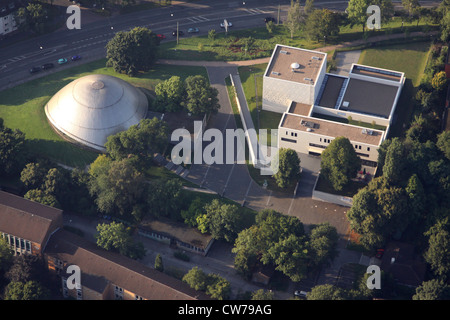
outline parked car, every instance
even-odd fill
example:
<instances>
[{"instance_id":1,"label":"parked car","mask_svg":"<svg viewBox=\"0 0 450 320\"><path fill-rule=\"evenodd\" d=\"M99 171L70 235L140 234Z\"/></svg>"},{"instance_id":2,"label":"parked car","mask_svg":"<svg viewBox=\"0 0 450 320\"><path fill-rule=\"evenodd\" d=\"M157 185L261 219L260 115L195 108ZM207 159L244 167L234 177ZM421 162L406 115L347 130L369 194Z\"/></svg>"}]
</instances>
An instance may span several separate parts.
<instances>
[{"instance_id":1,"label":"parked car","mask_svg":"<svg viewBox=\"0 0 450 320\"><path fill-rule=\"evenodd\" d=\"M381 259L384 253L384 249L377 249L377 252L375 256L376 258Z\"/></svg>"},{"instance_id":2,"label":"parked car","mask_svg":"<svg viewBox=\"0 0 450 320\"><path fill-rule=\"evenodd\" d=\"M190 28L188 29L188 33L198 33L199 32L199 28L195 27Z\"/></svg>"},{"instance_id":3,"label":"parked car","mask_svg":"<svg viewBox=\"0 0 450 320\"><path fill-rule=\"evenodd\" d=\"M227 21L228 27L232 27L232 23L229 21ZM223 21L220 25L221 28L225 28L225 25Z\"/></svg>"},{"instance_id":4,"label":"parked car","mask_svg":"<svg viewBox=\"0 0 450 320\"><path fill-rule=\"evenodd\" d=\"M297 291L294 291L294 295L295 297L306 298L307 296L307 292L299 290L295 290Z\"/></svg>"},{"instance_id":5,"label":"parked car","mask_svg":"<svg viewBox=\"0 0 450 320\"><path fill-rule=\"evenodd\" d=\"M72 61L76 61L81 59L81 56L79 55L75 55L71 57L71 59Z\"/></svg>"},{"instance_id":6,"label":"parked car","mask_svg":"<svg viewBox=\"0 0 450 320\"><path fill-rule=\"evenodd\" d=\"M166 39L166 36L162 34L158 34L156 35L158 39L162 40Z\"/></svg>"},{"instance_id":7,"label":"parked car","mask_svg":"<svg viewBox=\"0 0 450 320\"><path fill-rule=\"evenodd\" d=\"M39 72L41 69L42 68L36 67L32 67L29 71L31 74Z\"/></svg>"},{"instance_id":8,"label":"parked car","mask_svg":"<svg viewBox=\"0 0 450 320\"><path fill-rule=\"evenodd\" d=\"M273 17L266 17L264 20L265 23L267 23L271 21L273 22L277 22L276 21Z\"/></svg>"},{"instance_id":9,"label":"parked car","mask_svg":"<svg viewBox=\"0 0 450 320\"><path fill-rule=\"evenodd\" d=\"M178 30L178 35L181 36L185 35L184 34L184 32L180 30L179 32ZM177 36L177 32L175 29L172 33L173 36Z\"/></svg>"},{"instance_id":10,"label":"parked car","mask_svg":"<svg viewBox=\"0 0 450 320\"><path fill-rule=\"evenodd\" d=\"M61 64L59 65L67 63L69 61L65 58L62 58L58 60L58 64Z\"/></svg>"},{"instance_id":11,"label":"parked car","mask_svg":"<svg viewBox=\"0 0 450 320\"><path fill-rule=\"evenodd\" d=\"M40 67L44 70L46 70L54 67L54 64L52 63L47 63L45 64L44 64Z\"/></svg>"}]
</instances>

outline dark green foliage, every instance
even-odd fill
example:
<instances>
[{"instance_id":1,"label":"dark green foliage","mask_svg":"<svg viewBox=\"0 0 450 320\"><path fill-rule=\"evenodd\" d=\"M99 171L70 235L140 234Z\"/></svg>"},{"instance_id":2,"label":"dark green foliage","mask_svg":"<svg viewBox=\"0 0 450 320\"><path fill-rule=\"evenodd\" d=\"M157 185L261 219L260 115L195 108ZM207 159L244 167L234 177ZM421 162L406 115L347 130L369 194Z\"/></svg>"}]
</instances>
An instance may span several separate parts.
<instances>
[{"instance_id":1,"label":"dark green foliage","mask_svg":"<svg viewBox=\"0 0 450 320\"><path fill-rule=\"evenodd\" d=\"M185 87L186 93L185 106L188 111L189 112L195 115L206 113L216 113L220 106L218 100L218 92L216 88L210 86L206 78L197 74L196 76L190 76L185 79Z\"/></svg>"},{"instance_id":2,"label":"dark green foliage","mask_svg":"<svg viewBox=\"0 0 450 320\"><path fill-rule=\"evenodd\" d=\"M11 176L16 174L22 170L24 163L25 156L24 151L25 134L18 130L12 130L9 128L3 126L3 119L0 128L0 176Z\"/></svg>"},{"instance_id":3,"label":"dark green foliage","mask_svg":"<svg viewBox=\"0 0 450 320\"><path fill-rule=\"evenodd\" d=\"M323 152L321 156L321 175L330 182L334 189L340 191L349 183L352 178L354 178L361 167L361 160L356 153L353 146L347 138L343 137L336 137Z\"/></svg>"},{"instance_id":4,"label":"dark green foliage","mask_svg":"<svg viewBox=\"0 0 450 320\"><path fill-rule=\"evenodd\" d=\"M296 152L291 149L281 148L278 152L278 171L273 175L276 181L278 186L282 188L285 188L296 179L298 179L300 175L300 160Z\"/></svg>"},{"instance_id":5,"label":"dark green foliage","mask_svg":"<svg viewBox=\"0 0 450 320\"><path fill-rule=\"evenodd\" d=\"M117 32L114 37L110 40L106 46L107 52L107 66L112 67L116 72L123 73L132 76L136 75L140 71L149 71L157 59L159 41L156 35L150 30L144 27L136 27L128 32L122 31Z\"/></svg>"}]
</instances>

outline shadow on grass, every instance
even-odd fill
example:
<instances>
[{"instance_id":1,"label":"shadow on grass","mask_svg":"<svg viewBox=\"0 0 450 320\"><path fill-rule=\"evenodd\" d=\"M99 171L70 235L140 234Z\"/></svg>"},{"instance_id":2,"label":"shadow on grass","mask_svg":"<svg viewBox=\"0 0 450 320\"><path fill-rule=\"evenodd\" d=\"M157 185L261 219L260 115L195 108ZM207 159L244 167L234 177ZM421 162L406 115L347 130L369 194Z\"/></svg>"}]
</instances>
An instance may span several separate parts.
<instances>
[{"instance_id":1,"label":"shadow on grass","mask_svg":"<svg viewBox=\"0 0 450 320\"><path fill-rule=\"evenodd\" d=\"M99 154L91 149L86 149L66 141L47 140L39 139L31 139L25 141L25 148L32 157L43 158L48 158L52 161L73 167L77 167L83 169L95 160Z\"/></svg>"}]
</instances>

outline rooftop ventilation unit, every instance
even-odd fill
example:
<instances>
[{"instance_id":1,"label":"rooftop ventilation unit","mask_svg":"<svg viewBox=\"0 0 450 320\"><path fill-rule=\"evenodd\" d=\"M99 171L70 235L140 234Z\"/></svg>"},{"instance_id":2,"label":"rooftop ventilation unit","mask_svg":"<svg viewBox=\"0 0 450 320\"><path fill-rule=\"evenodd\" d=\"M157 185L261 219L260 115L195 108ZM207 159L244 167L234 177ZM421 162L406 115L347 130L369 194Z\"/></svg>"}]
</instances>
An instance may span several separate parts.
<instances>
[{"instance_id":1,"label":"rooftop ventilation unit","mask_svg":"<svg viewBox=\"0 0 450 320\"><path fill-rule=\"evenodd\" d=\"M280 73L278 72L272 71L272 74L275 75L280 75Z\"/></svg>"},{"instance_id":2,"label":"rooftop ventilation unit","mask_svg":"<svg viewBox=\"0 0 450 320\"><path fill-rule=\"evenodd\" d=\"M320 60L320 57L314 56L311 58L314 60Z\"/></svg>"},{"instance_id":3,"label":"rooftop ventilation unit","mask_svg":"<svg viewBox=\"0 0 450 320\"><path fill-rule=\"evenodd\" d=\"M373 135L374 133L374 131L369 129L362 129L362 134Z\"/></svg>"},{"instance_id":4,"label":"rooftop ventilation unit","mask_svg":"<svg viewBox=\"0 0 450 320\"><path fill-rule=\"evenodd\" d=\"M295 69L297 69L301 66L297 63L295 62L291 64L291 68L292 72L295 72Z\"/></svg>"},{"instance_id":5,"label":"rooftop ventilation unit","mask_svg":"<svg viewBox=\"0 0 450 320\"><path fill-rule=\"evenodd\" d=\"M346 108L348 108L349 104L349 102L347 101L343 101L342 106Z\"/></svg>"},{"instance_id":6,"label":"rooftop ventilation unit","mask_svg":"<svg viewBox=\"0 0 450 320\"><path fill-rule=\"evenodd\" d=\"M311 81L312 83L313 79L309 78L304 78L305 81Z\"/></svg>"},{"instance_id":7,"label":"rooftop ventilation unit","mask_svg":"<svg viewBox=\"0 0 450 320\"><path fill-rule=\"evenodd\" d=\"M289 54L289 52L285 50L280 50L280 53L287 54Z\"/></svg>"}]
</instances>

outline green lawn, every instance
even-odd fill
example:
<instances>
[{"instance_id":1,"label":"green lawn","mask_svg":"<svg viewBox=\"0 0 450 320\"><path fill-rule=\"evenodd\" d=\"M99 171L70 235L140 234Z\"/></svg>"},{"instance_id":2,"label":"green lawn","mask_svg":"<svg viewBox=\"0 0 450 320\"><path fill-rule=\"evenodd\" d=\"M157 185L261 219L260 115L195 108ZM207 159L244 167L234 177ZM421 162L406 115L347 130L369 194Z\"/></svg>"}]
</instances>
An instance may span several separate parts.
<instances>
[{"instance_id":1,"label":"green lawn","mask_svg":"<svg viewBox=\"0 0 450 320\"><path fill-rule=\"evenodd\" d=\"M429 31L438 27L436 26L429 26L425 22L421 22L416 27L416 21L406 22L402 29L400 18L396 17L390 21L382 24L382 29L368 32L363 36L361 25L347 26L342 26L339 35L330 37L324 41L319 42L308 39L304 31L300 30L294 34L294 36L291 40L290 33L284 25L276 26L271 34L264 26L242 30L234 30L231 28L227 34L218 28L216 30L217 34L214 42L209 41L208 36L202 36L185 38L181 37L178 44L174 41L162 42L161 47L164 58L169 59L194 60L245 60L271 56L275 44L279 43L290 46L299 47L307 49L313 49L346 42L388 34L421 31ZM254 39L254 43L248 47L248 51L245 51L245 38L251 37Z\"/></svg>"},{"instance_id":2,"label":"green lawn","mask_svg":"<svg viewBox=\"0 0 450 320\"><path fill-rule=\"evenodd\" d=\"M421 81L431 45L430 41L424 41L398 45L394 45L372 48L363 50L358 63L383 68L404 72L406 79L396 110L395 114L397 121L394 126L390 129L390 137L395 136L401 136L403 132L403 126L407 127L412 118L414 106L412 99L414 98L417 88Z\"/></svg>"},{"instance_id":3,"label":"green lawn","mask_svg":"<svg viewBox=\"0 0 450 320\"><path fill-rule=\"evenodd\" d=\"M43 107L56 92L75 79L90 74L105 74L115 76L125 80L136 86L153 92L156 84L176 74L183 79L190 75L201 74L207 78L206 68L196 67L161 65L157 65L149 72L140 74L135 77L115 73L112 68L105 68L105 59L81 65L76 67L63 70L0 92L0 118L4 119L5 126L15 129L19 129L26 134L26 148L33 155L46 157L66 165L83 167L95 160L97 153L92 151L83 149L67 142L54 132L48 123Z\"/></svg>"}]
</instances>

